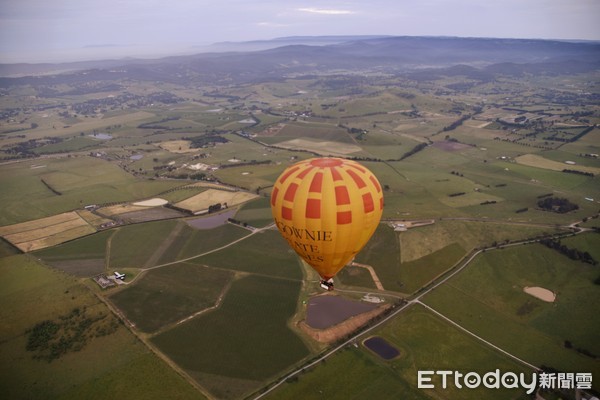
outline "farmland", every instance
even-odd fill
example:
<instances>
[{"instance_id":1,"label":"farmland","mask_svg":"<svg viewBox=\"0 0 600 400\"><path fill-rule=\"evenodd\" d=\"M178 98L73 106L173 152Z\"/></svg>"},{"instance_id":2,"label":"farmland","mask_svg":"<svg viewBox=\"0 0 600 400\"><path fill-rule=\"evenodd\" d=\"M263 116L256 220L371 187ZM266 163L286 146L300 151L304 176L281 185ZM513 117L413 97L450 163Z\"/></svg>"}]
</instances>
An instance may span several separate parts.
<instances>
[{"instance_id":1,"label":"farmland","mask_svg":"<svg viewBox=\"0 0 600 400\"><path fill-rule=\"evenodd\" d=\"M209 398L233 400L257 397L271 388L264 398L290 398L525 399L524 390L418 389L418 370L505 371L532 373L533 367L559 371L594 373L592 390L599 390L598 314L600 245L598 241L600 186L600 117L598 69L569 73L545 63L521 64L441 66L404 70L398 66L347 63L329 71L318 55L307 64L276 63L260 73L268 59L205 72L190 64L146 64L102 74L102 70L1 80L0 159L0 298L1 392L12 398ZM292 163L321 155L355 159L373 172L381 184L384 200L383 219L369 242L334 279L337 296L358 302L381 302L386 311L330 344L320 343L299 328L307 319L308 301L320 292L318 275L295 254L273 225L270 197L275 180ZM400 353L386 361L362 344L371 335L382 338ZM47 347L28 351L28 335L45 327L54 333ZM556 299L548 303L525 292L524 288L545 288ZM62 337L73 339L65 354L56 345ZM69 337L69 326L89 327ZM290 46L298 61L303 46ZM554 393L551 398L572 398L572 393ZM106 280L111 286L100 287L93 278ZM123 280L115 279L115 271L126 274ZM559 204L574 205L564 213ZM381 43L368 44L374 52Z\"/></svg>"}]
</instances>

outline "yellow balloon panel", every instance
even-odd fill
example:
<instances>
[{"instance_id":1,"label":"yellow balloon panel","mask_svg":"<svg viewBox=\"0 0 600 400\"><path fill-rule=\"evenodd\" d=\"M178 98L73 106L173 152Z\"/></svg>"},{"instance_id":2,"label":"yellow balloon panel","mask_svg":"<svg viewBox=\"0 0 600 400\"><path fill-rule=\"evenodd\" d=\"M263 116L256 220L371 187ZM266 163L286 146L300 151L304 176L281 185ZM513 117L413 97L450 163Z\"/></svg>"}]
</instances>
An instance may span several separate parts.
<instances>
[{"instance_id":1,"label":"yellow balloon panel","mask_svg":"<svg viewBox=\"0 0 600 400\"><path fill-rule=\"evenodd\" d=\"M383 194L378 180L367 168L354 161L337 158L316 158L299 162L286 169L275 182L271 197L272 213L279 231L293 249L325 279L331 278L357 254L372 236L381 218L383 207Z\"/></svg>"}]
</instances>

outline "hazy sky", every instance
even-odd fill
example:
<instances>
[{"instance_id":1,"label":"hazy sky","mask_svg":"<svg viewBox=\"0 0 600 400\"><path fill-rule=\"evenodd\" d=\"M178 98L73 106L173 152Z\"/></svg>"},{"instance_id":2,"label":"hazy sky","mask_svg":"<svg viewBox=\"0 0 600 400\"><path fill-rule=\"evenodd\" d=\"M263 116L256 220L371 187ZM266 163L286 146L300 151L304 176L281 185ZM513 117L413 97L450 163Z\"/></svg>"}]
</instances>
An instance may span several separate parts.
<instances>
[{"instance_id":1,"label":"hazy sky","mask_svg":"<svg viewBox=\"0 0 600 400\"><path fill-rule=\"evenodd\" d=\"M371 0L351 1L263 0L0 0L0 62L33 62L131 56L146 56L173 53L188 53L199 52L197 46L222 41L241 41L300 35L341 35L356 34L469 36L474 37L581 39L600 40L600 0Z\"/></svg>"}]
</instances>

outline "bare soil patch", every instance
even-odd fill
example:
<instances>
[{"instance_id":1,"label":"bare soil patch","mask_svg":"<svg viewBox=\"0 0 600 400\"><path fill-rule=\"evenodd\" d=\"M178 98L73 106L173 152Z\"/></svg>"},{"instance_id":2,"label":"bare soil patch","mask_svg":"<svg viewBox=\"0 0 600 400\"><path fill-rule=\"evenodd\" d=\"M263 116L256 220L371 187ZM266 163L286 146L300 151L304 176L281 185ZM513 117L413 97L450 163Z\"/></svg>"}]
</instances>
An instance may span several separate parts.
<instances>
[{"instance_id":1,"label":"bare soil patch","mask_svg":"<svg viewBox=\"0 0 600 400\"><path fill-rule=\"evenodd\" d=\"M556 294L553 292L547 289L540 287L524 287L524 292L546 302L554 302L556 298Z\"/></svg>"},{"instance_id":2,"label":"bare soil patch","mask_svg":"<svg viewBox=\"0 0 600 400\"><path fill-rule=\"evenodd\" d=\"M159 198L153 198L146 200L142 201L133 203L134 206L143 206L148 207L161 206L167 204L168 202L167 200Z\"/></svg>"},{"instance_id":3,"label":"bare soil patch","mask_svg":"<svg viewBox=\"0 0 600 400\"><path fill-rule=\"evenodd\" d=\"M327 141L317 142L304 139L293 139L284 142L278 143L277 146L289 149L297 150L299 149L312 151L319 154L326 155L346 155L359 152L363 149L355 145L346 143Z\"/></svg>"}]
</instances>

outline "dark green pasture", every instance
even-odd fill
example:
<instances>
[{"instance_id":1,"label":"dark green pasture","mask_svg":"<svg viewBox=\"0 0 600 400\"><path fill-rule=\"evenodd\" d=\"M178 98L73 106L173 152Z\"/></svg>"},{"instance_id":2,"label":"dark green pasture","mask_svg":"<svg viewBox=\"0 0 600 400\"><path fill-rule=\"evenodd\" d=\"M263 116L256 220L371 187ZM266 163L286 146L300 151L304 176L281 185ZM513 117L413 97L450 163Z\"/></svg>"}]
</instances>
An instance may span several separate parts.
<instances>
[{"instance_id":1,"label":"dark green pasture","mask_svg":"<svg viewBox=\"0 0 600 400\"><path fill-rule=\"evenodd\" d=\"M194 377L201 377L203 373L218 376L254 382L251 386L257 388L260 383L278 374L308 355L308 350L300 338L291 331L286 323L296 311L296 303L300 288L300 282L253 275L234 280L223 302L219 308L175 327L154 337L152 341L158 348ZM213 388L212 390L222 393L220 397L239 397L249 387L245 385L240 388L232 387ZM199 378L199 383L211 387L211 382L205 383Z\"/></svg>"},{"instance_id":2,"label":"dark green pasture","mask_svg":"<svg viewBox=\"0 0 600 400\"><path fill-rule=\"evenodd\" d=\"M197 312L215 305L220 294L233 275L230 271L217 270L195 265L181 263L149 271L133 284L111 296L110 299L137 328L145 332L153 332L169 324L176 322Z\"/></svg>"},{"instance_id":3,"label":"dark green pasture","mask_svg":"<svg viewBox=\"0 0 600 400\"><path fill-rule=\"evenodd\" d=\"M269 395L266 399L288 399L292 398L313 399L320 399L324 397L349 399L387 399L391 398L414 399L496 399L500 400L513 399L528 399L522 390L490 390L482 387L475 389L458 389L451 380L444 390L439 376L432 377L432 383L437 386L433 389L418 389L417 384L418 370L448 370L465 372L472 371L482 374L499 369L504 372L528 372L527 369L493 350L477 340L439 318L421 306L416 305L404 311L391 321L370 334L382 337L400 351L400 356L390 361L386 361L363 346L362 340L369 336L364 336L355 345L350 345L319 364L285 383Z\"/></svg>"},{"instance_id":4,"label":"dark green pasture","mask_svg":"<svg viewBox=\"0 0 600 400\"><path fill-rule=\"evenodd\" d=\"M57 321L77 308L92 316L103 316L107 319L115 318L107 307L84 286L71 276L40 265L31 257L24 255L0 258L0 300L3 305L0 315L0 377L0 393L6 399L105 399L109 398L180 399L204 399L196 389L138 340L129 330L118 324L116 331L105 336L98 335L90 338L79 351L71 351L50 362L33 358L34 352L26 351L29 330L40 322L49 320Z\"/></svg>"},{"instance_id":5,"label":"dark green pasture","mask_svg":"<svg viewBox=\"0 0 600 400\"><path fill-rule=\"evenodd\" d=\"M255 234L225 249L191 260L194 264L202 264L214 267L246 272L268 276L287 278L294 280L302 280L302 271L300 267L300 259L276 230L267 230Z\"/></svg>"},{"instance_id":6,"label":"dark green pasture","mask_svg":"<svg viewBox=\"0 0 600 400\"><path fill-rule=\"evenodd\" d=\"M0 207L3 211L0 217L0 225L7 225L31 220L81 208L85 205L127 201L146 198L180 185L181 182L140 180L127 173L116 165L100 159L86 156L81 157L29 160L0 166L0 185L3 189L0 193Z\"/></svg>"}]
</instances>

